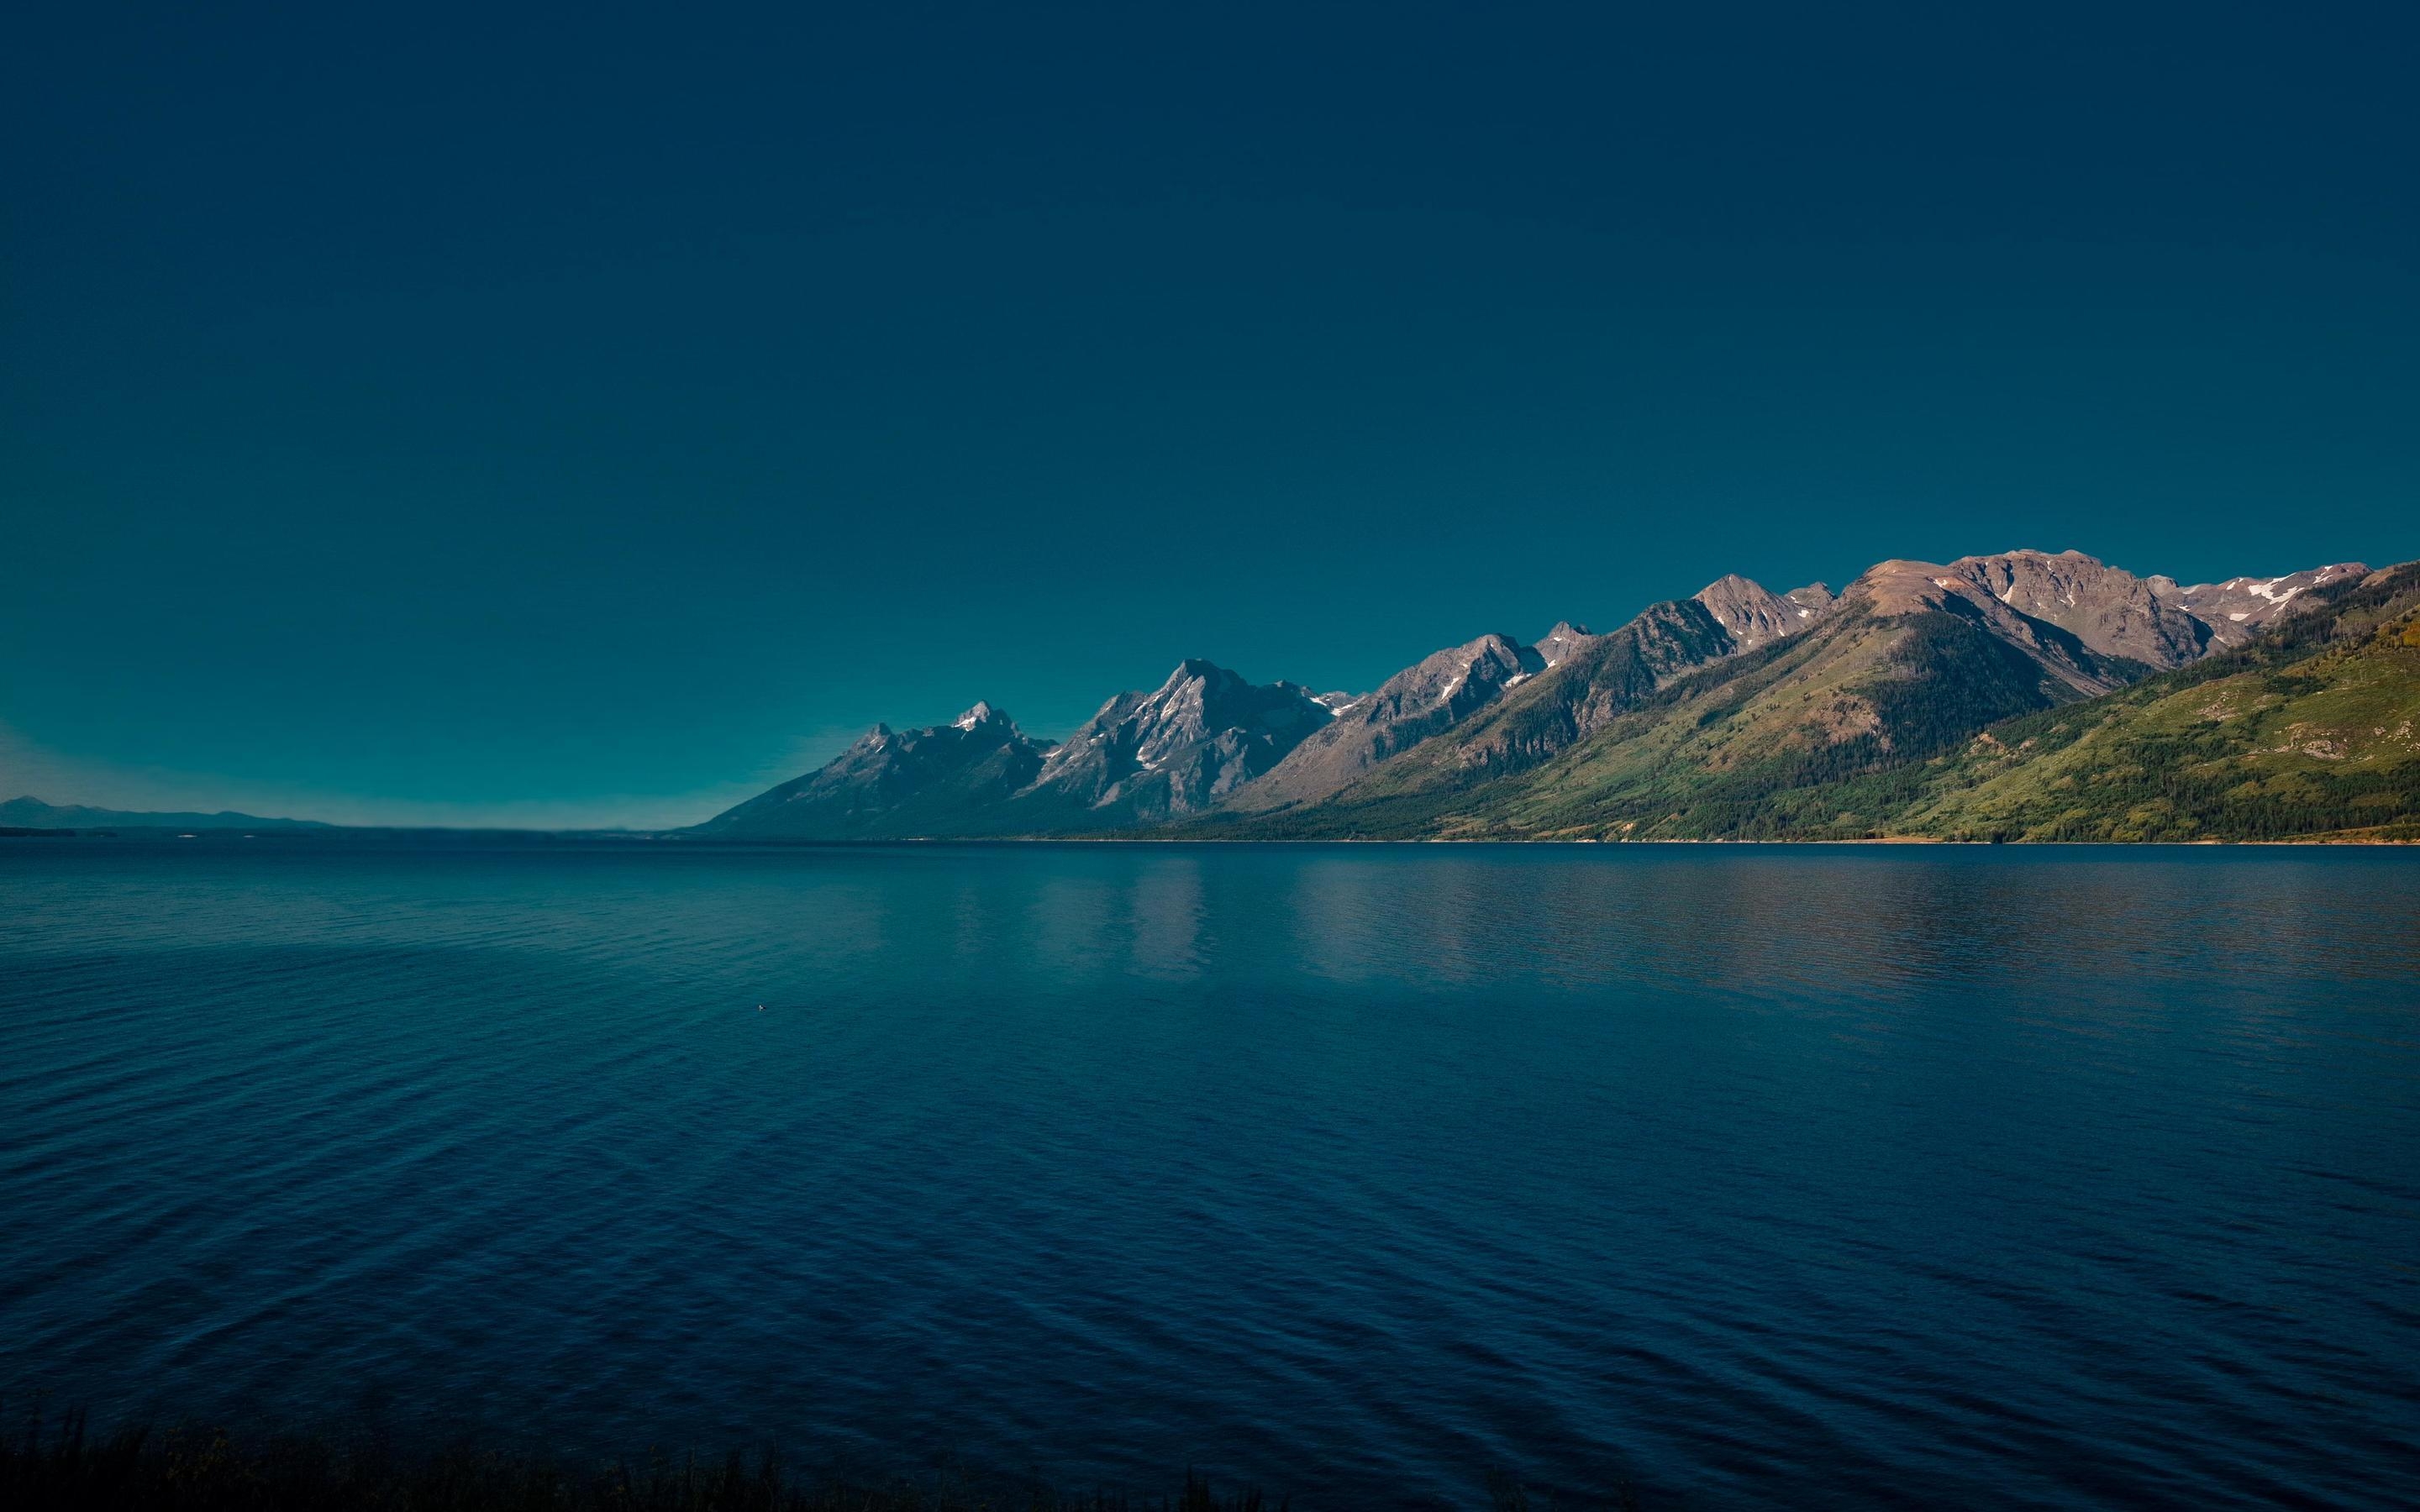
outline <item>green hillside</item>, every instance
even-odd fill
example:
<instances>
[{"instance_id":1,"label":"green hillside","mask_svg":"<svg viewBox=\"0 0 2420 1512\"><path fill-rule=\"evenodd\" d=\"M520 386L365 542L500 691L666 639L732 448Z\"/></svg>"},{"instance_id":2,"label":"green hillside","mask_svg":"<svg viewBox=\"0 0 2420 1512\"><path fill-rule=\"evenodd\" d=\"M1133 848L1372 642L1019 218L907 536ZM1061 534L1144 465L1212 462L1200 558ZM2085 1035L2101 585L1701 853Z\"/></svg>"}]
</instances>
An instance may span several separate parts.
<instances>
[{"instance_id":1,"label":"green hillside","mask_svg":"<svg viewBox=\"0 0 2420 1512\"><path fill-rule=\"evenodd\" d=\"M1383 766L1325 805L1249 826L1254 835L1466 839L1751 839L1861 837L1876 829L1913 799L1923 758L1953 748L1991 721L2072 702L2078 695L2022 652L1955 614L1936 611L1885 617L1851 609L1817 630L1684 675L1615 716L1542 765L1510 776L1485 759L1494 733L1481 723L1459 740L1434 741ZM1526 712L1510 706L1505 723Z\"/></svg>"},{"instance_id":2,"label":"green hillside","mask_svg":"<svg viewBox=\"0 0 2420 1512\"><path fill-rule=\"evenodd\" d=\"M1897 832L1945 838L2046 841L2164 841L2335 838L2420 839L2420 567L2405 566L2338 596L2329 609L2288 622L2244 649L2149 680L2136 687L2074 707L1995 726L1927 770L1924 791L1893 824Z\"/></svg>"},{"instance_id":3,"label":"green hillside","mask_svg":"<svg viewBox=\"0 0 2420 1512\"><path fill-rule=\"evenodd\" d=\"M2324 590L2322 607L2288 620L2245 648L2164 673L2057 644L2054 660L2131 687L2086 699L2048 662L1962 613L1935 608L1891 615L1854 609L1805 635L1686 672L1650 691L1634 678L1585 734L1549 753L1507 735L1549 723L1560 733L1577 676L1555 679L1483 719L1402 754L1322 804L1191 832L1255 838L1746 840L1907 838L2024 841L2420 837L2420 565ZM1544 754L1536 764L1507 772L1507 749Z\"/></svg>"}]
</instances>

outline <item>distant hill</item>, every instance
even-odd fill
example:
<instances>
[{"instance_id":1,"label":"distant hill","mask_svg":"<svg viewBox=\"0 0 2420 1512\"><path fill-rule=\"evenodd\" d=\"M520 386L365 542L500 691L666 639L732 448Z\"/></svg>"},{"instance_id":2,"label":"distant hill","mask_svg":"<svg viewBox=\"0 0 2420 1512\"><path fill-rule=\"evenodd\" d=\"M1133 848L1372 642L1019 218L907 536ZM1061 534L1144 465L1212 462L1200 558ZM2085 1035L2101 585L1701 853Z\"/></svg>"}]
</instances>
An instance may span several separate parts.
<instances>
[{"instance_id":1,"label":"distant hill","mask_svg":"<svg viewBox=\"0 0 2420 1512\"><path fill-rule=\"evenodd\" d=\"M324 830L336 827L323 823L285 818L266 818L229 811L214 813L131 811L100 809L78 805L51 805L30 795L0 802L0 826L37 828L124 828Z\"/></svg>"},{"instance_id":2,"label":"distant hill","mask_svg":"<svg viewBox=\"0 0 2420 1512\"><path fill-rule=\"evenodd\" d=\"M1156 693L1121 693L1062 746L1030 740L984 703L952 725L899 736L880 726L840 758L688 832L702 837L795 839L1100 835L1255 839L2106 839L2420 838L2420 563L2374 573L2357 562L2195 586L2135 575L2080 553L2022 550L1940 563L1879 563L1837 595L1820 583L1779 595L1734 574L1599 635L1565 622L1531 646L1496 633L1425 656L1370 693L1312 695L1291 682L1258 687L1210 662L1185 662Z\"/></svg>"}]
</instances>

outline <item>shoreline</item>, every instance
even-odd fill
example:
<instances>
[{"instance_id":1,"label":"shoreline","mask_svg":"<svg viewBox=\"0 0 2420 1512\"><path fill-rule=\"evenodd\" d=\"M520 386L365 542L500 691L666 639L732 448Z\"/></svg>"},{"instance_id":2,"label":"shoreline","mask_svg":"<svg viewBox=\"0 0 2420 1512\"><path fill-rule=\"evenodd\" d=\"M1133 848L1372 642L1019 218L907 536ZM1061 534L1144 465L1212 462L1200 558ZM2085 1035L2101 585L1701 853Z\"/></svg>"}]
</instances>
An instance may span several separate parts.
<instances>
[{"instance_id":1,"label":"shoreline","mask_svg":"<svg viewBox=\"0 0 2420 1512\"><path fill-rule=\"evenodd\" d=\"M1143 834L845 838L706 837L679 834L486 829L393 829L361 826L300 832L128 830L0 830L0 841L45 842L38 848L61 849L61 842L274 841L267 849L373 841L401 846L482 841L530 846L631 845L669 849L752 849L1160 845L1164 846L1486 846L1504 847L1791 846L2128 849L2241 847L2275 848L2420 848L2420 837L2406 839L2347 835L2260 840L2219 838L2186 840L1961 840L1933 836L1699 838L1668 837L1615 840L1500 837L1224 837Z\"/></svg>"}]
</instances>

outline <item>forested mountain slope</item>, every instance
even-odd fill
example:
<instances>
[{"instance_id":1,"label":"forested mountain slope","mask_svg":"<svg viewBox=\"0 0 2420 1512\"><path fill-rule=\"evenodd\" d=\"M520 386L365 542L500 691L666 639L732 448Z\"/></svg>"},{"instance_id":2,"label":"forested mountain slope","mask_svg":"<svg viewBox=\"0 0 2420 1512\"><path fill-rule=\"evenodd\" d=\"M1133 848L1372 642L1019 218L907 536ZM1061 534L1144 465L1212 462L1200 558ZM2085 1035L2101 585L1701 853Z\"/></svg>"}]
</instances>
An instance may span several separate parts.
<instances>
[{"instance_id":1,"label":"forested mountain slope","mask_svg":"<svg viewBox=\"0 0 2420 1512\"><path fill-rule=\"evenodd\" d=\"M2314 607L2242 647L2088 698L2073 681L2145 671L2047 635L2039 653L1978 623L1950 591L1924 603L1854 584L1838 614L1819 629L1672 681L1536 768L1506 779L1467 764L1454 775L1442 742L1382 767L1323 806L1263 820L1237 833L1304 838L1746 840L1899 838L2125 841L2420 836L2420 563L2314 589Z\"/></svg>"},{"instance_id":2,"label":"forested mountain slope","mask_svg":"<svg viewBox=\"0 0 2420 1512\"><path fill-rule=\"evenodd\" d=\"M1894 822L1897 831L1957 839L2102 841L2265 840L2317 837L2420 839L2420 564L2407 564L2335 591L2319 609L2278 626L2233 652L2162 675L2124 693L1991 729L1927 773L1923 791Z\"/></svg>"}]
</instances>

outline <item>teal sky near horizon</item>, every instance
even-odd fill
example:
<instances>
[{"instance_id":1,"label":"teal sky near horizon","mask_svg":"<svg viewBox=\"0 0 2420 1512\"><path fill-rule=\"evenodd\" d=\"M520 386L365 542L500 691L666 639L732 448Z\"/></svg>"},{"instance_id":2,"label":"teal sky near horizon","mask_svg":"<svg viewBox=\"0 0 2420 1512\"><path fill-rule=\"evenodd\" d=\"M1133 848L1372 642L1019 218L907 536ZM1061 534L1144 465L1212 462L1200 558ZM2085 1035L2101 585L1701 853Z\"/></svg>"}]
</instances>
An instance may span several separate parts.
<instances>
[{"instance_id":1,"label":"teal sky near horizon","mask_svg":"<svg viewBox=\"0 0 2420 1512\"><path fill-rule=\"evenodd\" d=\"M1361 689L1441 645L1575 619L1604 626L1734 569L1778 588L1847 579L1879 558L2065 547L2188 580L2420 556L2420 130L2408 104L2420 23L2402 8L2073 7L1959 17L1927 7L1317 8L1152 18L1123 9L595 10L575 25L442 4L404 16L65 7L23 22L0 121L13 172L0 245L0 795L128 807L231 808L364 822L659 825L690 821L821 761L870 723L930 724L986 698L1047 735L1197 655L1261 679Z\"/></svg>"}]
</instances>

